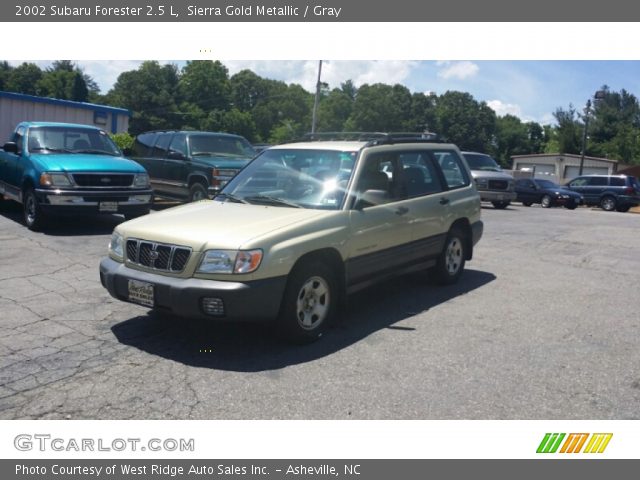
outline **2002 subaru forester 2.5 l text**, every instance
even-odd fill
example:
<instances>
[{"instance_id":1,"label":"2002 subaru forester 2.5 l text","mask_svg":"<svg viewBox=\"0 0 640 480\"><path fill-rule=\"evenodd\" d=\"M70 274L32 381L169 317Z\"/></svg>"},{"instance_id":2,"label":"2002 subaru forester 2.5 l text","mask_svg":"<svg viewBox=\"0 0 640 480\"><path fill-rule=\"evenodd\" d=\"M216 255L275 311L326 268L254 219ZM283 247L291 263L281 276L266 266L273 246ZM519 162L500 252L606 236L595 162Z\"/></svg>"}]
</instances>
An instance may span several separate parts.
<instances>
[{"instance_id":1,"label":"2002 subaru forester 2.5 l text","mask_svg":"<svg viewBox=\"0 0 640 480\"><path fill-rule=\"evenodd\" d=\"M278 330L294 342L308 342L320 336L346 294L397 274L427 270L444 284L456 282L482 233L480 199L462 155L454 145L422 142L405 138L384 137L371 141L320 141L281 145L264 151L246 167L213 199L180 206L119 225L113 232L108 255L100 264L100 279L113 297L183 316L227 320L275 320Z\"/></svg>"}]
</instances>

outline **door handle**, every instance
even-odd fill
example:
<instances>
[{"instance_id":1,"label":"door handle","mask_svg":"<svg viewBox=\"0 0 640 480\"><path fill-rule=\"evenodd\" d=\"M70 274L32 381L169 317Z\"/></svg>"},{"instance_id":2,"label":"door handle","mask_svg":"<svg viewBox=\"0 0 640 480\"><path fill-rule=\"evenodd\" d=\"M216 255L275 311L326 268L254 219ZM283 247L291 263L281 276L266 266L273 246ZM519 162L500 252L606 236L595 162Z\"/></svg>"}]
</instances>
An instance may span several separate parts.
<instances>
[{"instance_id":1,"label":"door handle","mask_svg":"<svg viewBox=\"0 0 640 480\"><path fill-rule=\"evenodd\" d=\"M406 207L398 207L395 211L396 214L399 215L403 215L407 213L408 213L409 209Z\"/></svg>"},{"instance_id":2,"label":"door handle","mask_svg":"<svg viewBox=\"0 0 640 480\"><path fill-rule=\"evenodd\" d=\"M439 203L442 205L445 205L449 204L449 199L447 198L441 198Z\"/></svg>"}]
</instances>

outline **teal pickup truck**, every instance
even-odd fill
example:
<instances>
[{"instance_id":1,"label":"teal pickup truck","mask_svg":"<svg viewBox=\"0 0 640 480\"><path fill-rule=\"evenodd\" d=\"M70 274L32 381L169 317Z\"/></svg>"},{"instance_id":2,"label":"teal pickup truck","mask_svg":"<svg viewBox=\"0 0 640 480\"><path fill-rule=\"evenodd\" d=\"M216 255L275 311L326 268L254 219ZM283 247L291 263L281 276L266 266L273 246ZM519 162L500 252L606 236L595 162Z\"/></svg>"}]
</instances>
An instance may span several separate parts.
<instances>
[{"instance_id":1,"label":"teal pickup truck","mask_svg":"<svg viewBox=\"0 0 640 480\"><path fill-rule=\"evenodd\" d=\"M248 141L243 136L216 132L194 131L154 131L140 134L135 140L131 157L145 168L149 174L154 192L156 196L183 201L195 201L214 196L232 178L255 156L256 152Z\"/></svg>"},{"instance_id":2,"label":"teal pickup truck","mask_svg":"<svg viewBox=\"0 0 640 480\"><path fill-rule=\"evenodd\" d=\"M128 219L147 214L150 209L152 198L148 174L138 163L123 157L122 153L105 132L92 126L49 122L23 122L18 124L10 139L0 150L0 201L6 198L22 203L25 223L29 229L40 230L50 216L58 214L80 214L121 213Z\"/></svg>"}]
</instances>

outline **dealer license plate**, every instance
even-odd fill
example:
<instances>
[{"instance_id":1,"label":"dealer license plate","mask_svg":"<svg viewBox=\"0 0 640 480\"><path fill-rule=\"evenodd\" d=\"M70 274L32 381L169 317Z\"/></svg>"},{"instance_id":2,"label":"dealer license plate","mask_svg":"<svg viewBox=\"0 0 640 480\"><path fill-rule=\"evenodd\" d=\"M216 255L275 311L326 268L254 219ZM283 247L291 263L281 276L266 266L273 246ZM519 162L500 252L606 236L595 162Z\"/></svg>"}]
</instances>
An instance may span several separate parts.
<instances>
[{"instance_id":1,"label":"dealer license plate","mask_svg":"<svg viewBox=\"0 0 640 480\"><path fill-rule=\"evenodd\" d=\"M144 306L153 307L154 305L154 288L153 284L136 280L128 280L128 292L130 301Z\"/></svg>"},{"instance_id":2,"label":"dealer license plate","mask_svg":"<svg viewBox=\"0 0 640 480\"><path fill-rule=\"evenodd\" d=\"M108 201L106 202L99 202L99 211L102 212L117 212L118 208L118 203L116 202L112 202Z\"/></svg>"}]
</instances>

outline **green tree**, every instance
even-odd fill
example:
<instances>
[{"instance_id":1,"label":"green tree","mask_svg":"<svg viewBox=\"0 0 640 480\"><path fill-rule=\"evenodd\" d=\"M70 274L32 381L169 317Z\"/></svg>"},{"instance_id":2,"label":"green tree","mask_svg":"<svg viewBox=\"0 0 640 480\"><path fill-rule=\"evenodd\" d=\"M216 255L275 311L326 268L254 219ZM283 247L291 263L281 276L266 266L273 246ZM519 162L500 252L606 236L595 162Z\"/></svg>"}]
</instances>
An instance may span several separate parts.
<instances>
[{"instance_id":1,"label":"green tree","mask_svg":"<svg viewBox=\"0 0 640 480\"><path fill-rule=\"evenodd\" d=\"M407 88L398 84L392 86L380 83L371 85L366 84L359 87L353 106L353 110L347 122L347 129L358 131L400 131L404 129L406 124L406 113L410 111L411 105L411 94Z\"/></svg>"},{"instance_id":2,"label":"green tree","mask_svg":"<svg viewBox=\"0 0 640 480\"><path fill-rule=\"evenodd\" d=\"M581 140L584 126L578 121L574 107L570 103L568 111L558 107L553 114L556 120L557 124L554 130L554 136L558 149L557 151L562 154L566 153L571 154L580 154L581 150Z\"/></svg>"},{"instance_id":3,"label":"green tree","mask_svg":"<svg viewBox=\"0 0 640 480\"><path fill-rule=\"evenodd\" d=\"M623 89L619 92L612 92L606 85L601 88L604 97L594 102L592 119L589 128L589 135L588 152L593 155L614 158L629 163L640 162L640 152L637 138L640 134L640 108L637 98L632 94Z\"/></svg>"},{"instance_id":4,"label":"green tree","mask_svg":"<svg viewBox=\"0 0 640 480\"><path fill-rule=\"evenodd\" d=\"M10 75L12 68L8 62L7 61L3 61L1 62L0 63L0 90L6 90L6 84Z\"/></svg>"},{"instance_id":5,"label":"green tree","mask_svg":"<svg viewBox=\"0 0 640 480\"><path fill-rule=\"evenodd\" d=\"M231 85L229 80L227 68L218 61L191 61L186 64L182 71L178 84L178 89L181 101L195 105L205 112L209 112L215 110L225 110L229 109L231 100Z\"/></svg>"},{"instance_id":6,"label":"green tree","mask_svg":"<svg viewBox=\"0 0 640 480\"><path fill-rule=\"evenodd\" d=\"M354 99L341 89L335 88L319 101L318 112L318 131L343 131L347 120L352 113L353 107Z\"/></svg>"},{"instance_id":7,"label":"green tree","mask_svg":"<svg viewBox=\"0 0 640 480\"><path fill-rule=\"evenodd\" d=\"M6 90L13 92L33 95L37 95L37 85L43 74L42 70L35 64L26 62L10 70L5 86Z\"/></svg>"},{"instance_id":8,"label":"green tree","mask_svg":"<svg viewBox=\"0 0 640 480\"><path fill-rule=\"evenodd\" d=\"M509 166L511 157L513 155L525 154L532 153L529 130L527 124L523 124L519 118L513 115L507 115L497 118L496 127L495 157L502 166Z\"/></svg>"},{"instance_id":9,"label":"green tree","mask_svg":"<svg viewBox=\"0 0 640 480\"><path fill-rule=\"evenodd\" d=\"M461 149L485 152L492 152L496 130L496 113L484 102L478 102L468 93L453 91L449 91L438 97L436 105L437 132L447 140L458 145Z\"/></svg>"},{"instance_id":10,"label":"green tree","mask_svg":"<svg viewBox=\"0 0 640 480\"><path fill-rule=\"evenodd\" d=\"M161 65L156 61L146 61L137 69L120 74L115 84L105 99L112 105L129 109L132 113L129 130L133 135L149 130L159 129L180 128L185 122L185 115L177 109L176 102L179 78L177 67L173 64Z\"/></svg>"},{"instance_id":11,"label":"green tree","mask_svg":"<svg viewBox=\"0 0 640 480\"><path fill-rule=\"evenodd\" d=\"M245 69L230 77L231 93L232 104L238 109L245 112L250 111L260 102L269 96L270 82L266 80L249 70Z\"/></svg>"}]
</instances>

